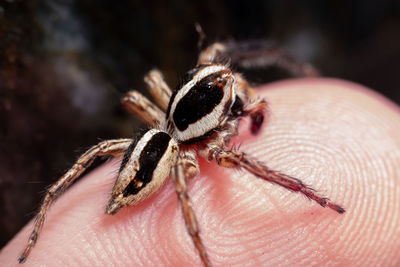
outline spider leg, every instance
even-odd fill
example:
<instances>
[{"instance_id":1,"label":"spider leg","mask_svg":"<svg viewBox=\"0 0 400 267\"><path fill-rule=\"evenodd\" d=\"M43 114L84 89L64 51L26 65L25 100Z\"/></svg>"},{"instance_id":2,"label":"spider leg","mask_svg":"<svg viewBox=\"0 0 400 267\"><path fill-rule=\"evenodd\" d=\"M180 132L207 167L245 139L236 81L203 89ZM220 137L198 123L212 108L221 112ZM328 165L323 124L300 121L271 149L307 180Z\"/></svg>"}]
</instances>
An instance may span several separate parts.
<instances>
[{"instance_id":1,"label":"spider leg","mask_svg":"<svg viewBox=\"0 0 400 267\"><path fill-rule=\"evenodd\" d=\"M262 163L244 153L244 152L222 149L216 146L211 146L201 153L204 154L208 154L208 160L214 160L221 166L229 168L241 168L245 169L256 176L269 182L277 184L291 191L301 193L311 200L315 201L323 207L328 207L339 213L344 213L346 210L339 205L332 202L327 198L321 196L316 193L315 190L304 184L301 180L270 169Z\"/></svg>"},{"instance_id":2,"label":"spider leg","mask_svg":"<svg viewBox=\"0 0 400 267\"><path fill-rule=\"evenodd\" d=\"M52 203L60 196L62 192L68 188L70 184L80 176L93 162L96 157L108 155L117 156L122 156L128 147L132 140L130 139L117 139L113 140L109 140L103 141L92 147L80 157L70 170L69 170L54 184L48 190L35 220L34 228L29 238L27 245L19 259L19 263L24 263L35 244L42 229L47 212Z\"/></svg>"},{"instance_id":3,"label":"spider leg","mask_svg":"<svg viewBox=\"0 0 400 267\"><path fill-rule=\"evenodd\" d=\"M179 202L182 208L183 216L185 220L186 227L189 234L192 239L204 265L205 266L211 266L211 263L209 259L205 248L203 244L199 234L200 232L195 214L192 208L192 204L190 198L188 194L187 182L187 178L192 176L185 176L190 175L185 169L185 165L187 165L188 158L180 156L176 164L172 169L172 177L175 187ZM197 165L197 163L194 164Z\"/></svg>"},{"instance_id":4,"label":"spider leg","mask_svg":"<svg viewBox=\"0 0 400 267\"><path fill-rule=\"evenodd\" d=\"M318 76L318 72L311 65L298 62L285 50L276 45L271 42L263 40L252 40L254 41L236 42L215 43L205 49L200 55L198 60L198 64L217 63L225 64L229 62L235 67L246 69L277 67L285 71L292 76L312 76L310 77Z\"/></svg>"},{"instance_id":5,"label":"spider leg","mask_svg":"<svg viewBox=\"0 0 400 267\"><path fill-rule=\"evenodd\" d=\"M140 118L145 122L153 126L159 125L165 121L165 113L159 108L144 96L137 91L129 91L121 100L123 105L126 110Z\"/></svg>"},{"instance_id":6,"label":"spider leg","mask_svg":"<svg viewBox=\"0 0 400 267\"><path fill-rule=\"evenodd\" d=\"M229 54L228 48L226 43L224 43L216 42L209 46L204 49L199 55L197 65L207 64L220 63L224 64L228 63L229 59L228 53Z\"/></svg>"},{"instance_id":7,"label":"spider leg","mask_svg":"<svg viewBox=\"0 0 400 267\"><path fill-rule=\"evenodd\" d=\"M158 105L165 111L167 110L169 101L173 92L171 90L165 81L163 76L161 72L157 69L153 69L144 77L144 81L146 82L148 89L150 93Z\"/></svg>"},{"instance_id":8,"label":"spider leg","mask_svg":"<svg viewBox=\"0 0 400 267\"><path fill-rule=\"evenodd\" d=\"M178 163L182 165L184 173L184 176L190 179L193 178L199 174L199 169L196 150L191 149L193 150L189 150L181 151L180 154Z\"/></svg>"}]
</instances>

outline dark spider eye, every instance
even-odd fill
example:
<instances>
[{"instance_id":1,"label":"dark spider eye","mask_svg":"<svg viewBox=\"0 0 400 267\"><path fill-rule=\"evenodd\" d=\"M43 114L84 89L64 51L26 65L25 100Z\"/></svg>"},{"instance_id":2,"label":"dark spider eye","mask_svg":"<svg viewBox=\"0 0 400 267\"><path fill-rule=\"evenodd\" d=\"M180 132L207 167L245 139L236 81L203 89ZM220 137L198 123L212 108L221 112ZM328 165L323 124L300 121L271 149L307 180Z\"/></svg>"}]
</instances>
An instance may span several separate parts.
<instances>
[{"instance_id":1,"label":"dark spider eye","mask_svg":"<svg viewBox=\"0 0 400 267\"><path fill-rule=\"evenodd\" d=\"M217 85L220 86L225 86L226 82L227 82L225 78L221 77L218 77L217 80Z\"/></svg>"}]
</instances>

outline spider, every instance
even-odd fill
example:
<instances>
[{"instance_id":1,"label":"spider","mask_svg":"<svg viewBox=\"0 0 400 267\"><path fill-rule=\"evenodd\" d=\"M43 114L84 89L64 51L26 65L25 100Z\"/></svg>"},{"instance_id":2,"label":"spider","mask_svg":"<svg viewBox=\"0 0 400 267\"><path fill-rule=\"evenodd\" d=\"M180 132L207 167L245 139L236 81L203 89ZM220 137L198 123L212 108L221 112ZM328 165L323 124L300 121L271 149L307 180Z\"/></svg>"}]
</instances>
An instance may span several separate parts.
<instances>
[{"instance_id":1,"label":"spider","mask_svg":"<svg viewBox=\"0 0 400 267\"><path fill-rule=\"evenodd\" d=\"M226 62L226 58L243 65L277 65L294 75L312 75L316 73L310 66L297 63L280 50L272 46L266 47L241 43L214 43L200 53L197 65L186 74L181 85L173 93L166 83L160 71L151 70L144 79L156 105L137 91L129 91L122 100L123 106L129 111L137 115L153 128L140 132L134 139L120 139L103 141L86 151L77 161L48 191L44 199L25 249L19 259L20 264L25 262L36 242L43 226L46 214L51 205L93 162L96 157L109 155L123 158L118 175L105 210L106 214L115 215L122 207L134 205L148 197L159 189L171 174L188 232L204 266L212 266L200 236L200 232L197 220L193 210L187 187L187 180L196 176L199 172L197 154L210 161L215 161L218 165L228 168L244 169L260 178L283 187L294 192L299 192L324 207L328 207L339 213L346 212L342 207L319 195L311 188L298 179L268 168L264 163L258 161L245 153L228 147L231 137L237 135L240 119L248 115L251 119L251 133L256 134L261 128L268 105L264 99L256 97L254 91L241 74L234 72ZM256 47L264 55L260 57L250 51ZM252 59L244 61L249 55Z\"/></svg>"}]
</instances>

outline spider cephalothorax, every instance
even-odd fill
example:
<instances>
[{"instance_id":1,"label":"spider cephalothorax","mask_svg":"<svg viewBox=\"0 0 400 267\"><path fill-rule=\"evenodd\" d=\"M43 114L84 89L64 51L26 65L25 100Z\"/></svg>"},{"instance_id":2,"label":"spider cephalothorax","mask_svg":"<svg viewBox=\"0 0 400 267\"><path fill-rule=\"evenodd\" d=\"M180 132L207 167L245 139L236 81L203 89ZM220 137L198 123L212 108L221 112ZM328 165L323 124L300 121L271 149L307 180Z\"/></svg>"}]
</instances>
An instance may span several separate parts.
<instances>
[{"instance_id":1,"label":"spider cephalothorax","mask_svg":"<svg viewBox=\"0 0 400 267\"><path fill-rule=\"evenodd\" d=\"M233 87L234 81L234 77L230 69L223 65L215 65L203 65L196 68L195 71L191 71L191 79L180 88L174 92L170 100L167 112L167 120L171 131L175 139L182 143L195 143L200 140L204 139L219 127L227 117L236 98L236 94Z\"/></svg>"},{"instance_id":2,"label":"spider cephalothorax","mask_svg":"<svg viewBox=\"0 0 400 267\"><path fill-rule=\"evenodd\" d=\"M314 190L304 184L298 179L270 169L262 163L240 151L229 149L228 144L231 137L237 134L240 117L251 116L251 131L256 134L262 125L267 105L265 100L255 97L252 89L240 74L234 72L226 65L216 60L224 51L224 44L214 44L200 55L198 65L187 73L181 85L173 94L165 82L160 72L154 69L144 78L158 105L158 107L136 91L129 92L122 100L123 105L153 127L143 132L133 139L121 139L104 141L93 147L81 156L73 167L50 188L41 207L27 246L19 259L20 263L24 262L32 249L42 228L47 210L55 199L99 156L110 155L123 158L121 166L106 209L107 214L116 214L122 207L134 205L156 192L171 174L182 209L188 231L205 266L211 265L199 235L199 227L193 211L187 189L186 180L198 174L197 154L224 167L245 169L258 177L304 195L324 207L328 207L340 213L345 212L342 207L317 194ZM302 69L302 65L297 64L293 66L297 70ZM232 52L231 44L228 52Z\"/></svg>"}]
</instances>

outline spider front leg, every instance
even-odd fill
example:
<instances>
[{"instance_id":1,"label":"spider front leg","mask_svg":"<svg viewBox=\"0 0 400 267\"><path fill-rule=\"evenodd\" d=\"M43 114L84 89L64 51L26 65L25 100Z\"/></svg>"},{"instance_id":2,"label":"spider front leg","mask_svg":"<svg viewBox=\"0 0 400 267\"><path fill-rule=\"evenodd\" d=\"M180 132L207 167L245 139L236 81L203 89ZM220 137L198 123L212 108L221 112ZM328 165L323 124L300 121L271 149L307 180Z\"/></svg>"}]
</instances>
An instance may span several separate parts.
<instances>
[{"instance_id":1,"label":"spider front leg","mask_svg":"<svg viewBox=\"0 0 400 267\"><path fill-rule=\"evenodd\" d=\"M27 245L19 259L19 263L25 262L35 244L42 229L46 215L50 206L61 194L65 190L92 164L96 157L109 155L118 157L124 154L132 140L130 139L117 139L115 140L106 140L94 146L84 153L77 161L70 170L67 171L55 184L51 186L46 195L41 206L35 221L34 228L29 238Z\"/></svg>"},{"instance_id":2,"label":"spider front leg","mask_svg":"<svg viewBox=\"0 0 400 267\"><path fill-rule=\"evenodd\" d=\"M162 110L143 95L135 90L127 92L125 96L121 100L122 103L126 110L140 118L145 122L153 126L157 126L161 124L165 121L165 113L162 111L167 109L170 97L172 93L170 89L164 80L163 76L160 71L155 69L151 71L146 75L144 79L147 85L148 89L150 93L154 98L156 102L163 110Z\"/></svg>"},{"instance_id":3,"label":"spider front leg","mask_svg":"<svg viewBox=\"0 0 400 267\"><path fill-rule=\"evenodd\" d=\"M166 82L165 83L164 77L160 71L156 69L152 69L144 78L145 83L146 82L148 89L150 93L153 97L157 104L165 111L167 110L169 101L171 97L172 93L171 89L169 87Z\"/></svg>"},{"instance_id":4,"label":"spider front leg","mask_svg":"<svg viewBox=\"0 0 400 267\"><path fill-rule=\"evenodd\" d=\"M301 180L268 168L262 163L249 156L244 152L222 149L216 146L210 146L201 152L209 160L215 160L218 165L229 168L241 168L245 169L256 176L269 182L277 184L291 191L301 193L310 199L318 203L323 207L328 207L339 213L344 213L345 209L339 205L332 202L327 198L321 196L316 193L315 190L304 184Z\"/></svg>"},{"instance_id":5,"label":"spider front leg","mask_svg":"<svg viewBox=\"0 0 400 267\"><path fill-rule=\"evenodd\" d=\"M190 198L188 194L187 182L187 178L192 178L196 173L187 171L186 167L188 164L192 164L192 166L197 166L197 160L194 162L187 157L183 155L184 156L180 155L176 164L171 170L173 182L174 183L179 202L182 208L183 217L184 217L187 230L199 254L201 259L204 266L211 266L211 263L209 259L205 248L200 237L200 232L197 220L194 212L192 208L192 204Z\"/></svg>"},{"instance_id":6,"label":"spider front leg","mask_svg":"<svg viewBox=\"0 0 400 267\"><path fill-rule=\"evenodd\" d=\"M165 113L159 108L144 96L137 91L128 91L121 101L125 109L136 116L152 126L161 125L165 120Z\"/></svg>"}]
</instances>

